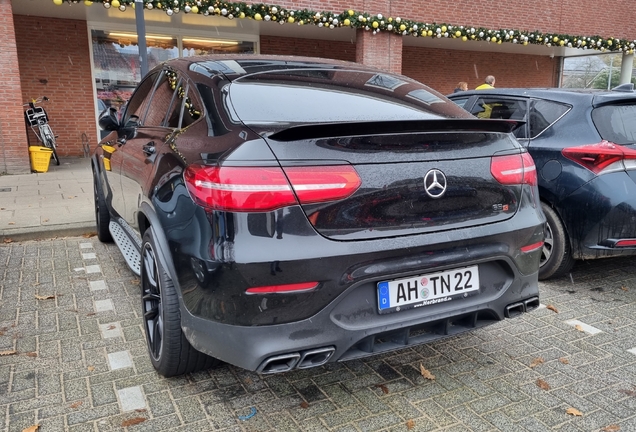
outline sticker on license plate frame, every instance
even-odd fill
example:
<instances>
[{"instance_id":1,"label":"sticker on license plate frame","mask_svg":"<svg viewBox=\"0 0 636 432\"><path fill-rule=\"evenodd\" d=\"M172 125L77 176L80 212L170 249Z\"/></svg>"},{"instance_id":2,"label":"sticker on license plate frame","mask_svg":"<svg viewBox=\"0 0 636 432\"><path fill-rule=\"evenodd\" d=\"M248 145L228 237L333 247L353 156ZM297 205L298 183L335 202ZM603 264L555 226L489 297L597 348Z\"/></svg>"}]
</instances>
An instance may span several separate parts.
<instances>
[{"instance_id":1,"label":"sticker on license plate frame","mask_svg":"<svg viewBox=\"0 0 636 432\"><path fill-rule=\"evenodd\" d=\"M377 284L378 308L380 314L396 312L437 304L477 294L480 287L478 265L457 268L444 271L388 281L382 281Z\"/></svg>"}]
</instances>

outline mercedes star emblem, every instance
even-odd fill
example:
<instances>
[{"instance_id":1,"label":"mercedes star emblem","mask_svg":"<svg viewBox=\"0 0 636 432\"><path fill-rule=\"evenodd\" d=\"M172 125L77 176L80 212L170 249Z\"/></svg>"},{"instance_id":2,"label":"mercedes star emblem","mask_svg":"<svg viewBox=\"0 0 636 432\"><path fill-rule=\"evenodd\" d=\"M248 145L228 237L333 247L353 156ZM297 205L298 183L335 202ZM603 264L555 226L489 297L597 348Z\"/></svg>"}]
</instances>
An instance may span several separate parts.
<instances>
[{"instance_id":1,"label":"mercedes star emblem","mask_svg":"<svg viewBox=\"0 0 636 432\"><path fill-rule=\"evenodd\" d=\"M446 191L447 185L447 181L446 177L443 172L438 169L430 169L426 174L424 178L424 184L426 192L431 198L441 198Z\"/></svg>"}]
</instances>

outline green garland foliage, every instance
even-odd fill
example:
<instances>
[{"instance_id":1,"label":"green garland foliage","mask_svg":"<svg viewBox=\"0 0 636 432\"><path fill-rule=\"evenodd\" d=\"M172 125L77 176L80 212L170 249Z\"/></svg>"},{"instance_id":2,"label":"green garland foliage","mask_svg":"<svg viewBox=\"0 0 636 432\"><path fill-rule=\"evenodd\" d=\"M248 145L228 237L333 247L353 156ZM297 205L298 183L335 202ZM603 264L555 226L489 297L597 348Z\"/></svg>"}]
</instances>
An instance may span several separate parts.
<instances>
[{"instance_id":1,"label":"green garland foliage","mask_svg":"<svg viewBox=\"0 0 636 432\"><path fill-rule=\"evenodd\" d=\"M328 29L340 27L348 27L370 31L374 33L387 32L404 36L460 39L464 41L485 41L498 44L509 43L524 45L540 45L616 52L633 53L636 40L627 40L610 37L572 35L510 29L492 29L442 23L426 23L398 17L386 17L381 14L372 14L350 10L338 14L327 11L320 12L306 9L292 10L269 4L259 3L249 4L242 2L225 2L214 0L141 0L145 8L151 10L155 9L162 10L170 16L180 12L224 17L228 19L250 19L276 22L282 25L314 25ZM117 8L124 11L129 7L135 7L136 0L52 0L56 4L84 2L87 6L100 2L105 8Z\"/></svg>"}]
</instances>

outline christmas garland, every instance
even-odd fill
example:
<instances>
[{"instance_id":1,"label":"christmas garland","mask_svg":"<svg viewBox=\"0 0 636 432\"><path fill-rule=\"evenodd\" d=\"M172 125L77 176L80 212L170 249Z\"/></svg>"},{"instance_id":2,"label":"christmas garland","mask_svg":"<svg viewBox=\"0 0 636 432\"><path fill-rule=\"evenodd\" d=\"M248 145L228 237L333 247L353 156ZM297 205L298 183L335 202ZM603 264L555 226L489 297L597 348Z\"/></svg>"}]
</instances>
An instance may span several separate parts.
<instances>
[{"instance_id":1,"label":"christmas garland","mask_svg":"<svg viewBox=\"0 0 636 432\"><path fill-rule=\"evenodd\" d=\"M388 32L404 36L460 39L464 41L486 41L492 43L511 43L523 45L538 45L598 50L603 51L622 52L632 54L636 45L636 40L627 40L610 37L606 38L599 36L578 36L507 29L494 30L481 27L460 26L443 23L425 23L397 17L385 17L381 14L362 13L350 10L338 14L331 12L319 12L306 9L300 10L293 10L263 3L249 4L242 2L223 2L216 0L143 0L144 8L151 10L156 9L165 11L168 16L181 12L224 17L228 19L248 19L277 22L281 24L314 25L325 28L348 27L370 31L374 34L381 32ZM124 12L129 7L135 7L135 0L82 0L88 6L99 2L106 8L117 8ZM52 0L57 6L66 3L80 3L81 0Z\"/></svg>"}]
</instances>

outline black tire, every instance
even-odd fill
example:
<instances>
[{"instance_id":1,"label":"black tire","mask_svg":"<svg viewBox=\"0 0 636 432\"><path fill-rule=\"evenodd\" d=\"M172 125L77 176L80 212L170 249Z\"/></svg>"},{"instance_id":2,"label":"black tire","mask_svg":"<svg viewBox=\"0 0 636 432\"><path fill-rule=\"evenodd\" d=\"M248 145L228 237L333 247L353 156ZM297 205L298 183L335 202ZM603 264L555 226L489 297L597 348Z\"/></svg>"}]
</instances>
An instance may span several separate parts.
<instances>
[{"instance_id":1,"label":"black tire","mask_svg":"<svg viewBox=\"0 0 636 432\"><path fill-rule=\"evenodd\" d=\"M55 162L58 167L60 165L60 161L58 155L56 151L56 149L53 145L53 147L51 147L52 151L52 158Z\"/></svg>"},{"instance_id":2,"label":"black tire","mask_svg":"<svg viewBox=\"0 0 636 432\"><path fill-rule=\"evenodd\" d=\"M58 167L60 165L60 161L58 155L56 151L56 148L54 143L50 137L46 137L45 140L46 138L45 146L50 149L52 150L52 152L51 156L54 161Z\"/></svg>"},{"instance_id":3,"label":"black tire","mask_svg":"<svg viewBox=\"0 0 636 432\"><path fill-rule=\"evenodd\" d=\"M542 209L546 217L547 224L546 229L546 236L540 261L539 276L539 280L545 280L552 277L560 276L570 271L575 261L572 255L570 243L567 233L560 218L554 210L548 205L542 202Z\"/></svg>"},{"instance_id":4,"label":"black tire","mask_svg":"<svg viewBox=\"0 0 636 432\"><path fill-rule=\"evenodd\" d=\"M182 330L178 297L173 283L157 258L157 249L151 229L147 229L143 237L141 265L141 280L142 310L148 350L151 362L159 374L165 377L181 375L212 367L221 362L194 349L186 338Z\"/></svg>"},{"instance_id":5,"label":"black tire","mask_svg":"<svg viewBox=\"0 0 636 432\"><path fill-rule=\"evenodd\" d=\"M104 243L109 243L113 241L109 228L110 220L110 215L102 190L96 174L95 172L93 177L94 189L94 201L97 236L100 241Z\"/></svg>"}]
</instances>

